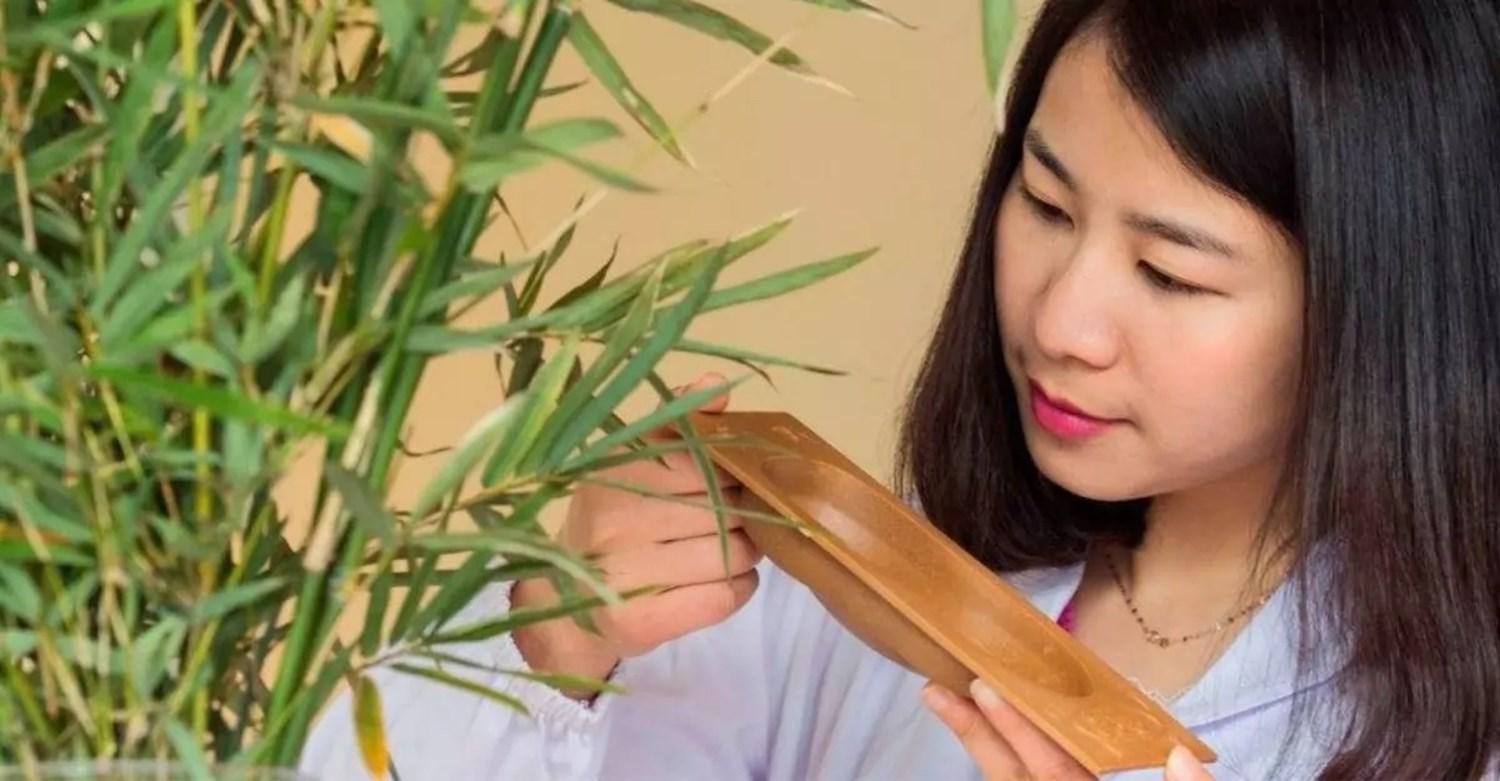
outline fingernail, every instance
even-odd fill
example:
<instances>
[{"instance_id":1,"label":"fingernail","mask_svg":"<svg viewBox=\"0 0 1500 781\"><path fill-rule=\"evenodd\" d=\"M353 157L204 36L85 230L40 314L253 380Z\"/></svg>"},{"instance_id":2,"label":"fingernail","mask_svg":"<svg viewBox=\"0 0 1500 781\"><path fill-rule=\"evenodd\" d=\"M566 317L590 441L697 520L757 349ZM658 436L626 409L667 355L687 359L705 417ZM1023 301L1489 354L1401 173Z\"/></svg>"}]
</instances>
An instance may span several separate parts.
<instances>
[{"instance_id":1,"label":"fingernail","mask_svg":"<svg viewBox=\"0 0 1500 781\"><path fill-rule=\"evenodd\" d=\"M1182 746L1176 746L1169 755L1166 767L1166 774L1168 779L1185 781L1193 778L1203 770L1203 766L1189 750Z\"/></svg>"},{"instance_id":2,"label":"fingernail","mask_svg":"<svg viewBox=\"0 0 1500 781\"><path fill-rule=\"evenodd\" d=\"M1002 707L1003 702L996 692L986 683L980 679L975 679L971 684L971 693L974 699L983 709L993 711Z\"/></svg>"},{"instance_id":3,"label":"fingernail","mask_svg":"<svg viewBox=\"0 0 1500 781\"><path fill-rule=\"evenodd\" d=\"M936 712L941 712L953 704L953 695L942 687L935 684L928 684L922 690L921 697L928 708Z\"/></svg>"}]
</instances>

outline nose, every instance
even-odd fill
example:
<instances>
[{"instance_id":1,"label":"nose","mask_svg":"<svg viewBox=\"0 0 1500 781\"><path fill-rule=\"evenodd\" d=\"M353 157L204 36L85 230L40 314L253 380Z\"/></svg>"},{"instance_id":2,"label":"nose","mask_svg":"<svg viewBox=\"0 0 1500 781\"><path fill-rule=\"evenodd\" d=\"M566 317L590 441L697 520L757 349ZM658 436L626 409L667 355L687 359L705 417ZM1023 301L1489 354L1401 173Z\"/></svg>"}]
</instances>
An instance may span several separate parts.
<instances>
[{"instance_id":1,"label":"nose","mask_svg":"<svg viewBox=\"0 0 1500 781\"><path fill-rule=\"evenodd\" d=\"M1108 249L1080 243L1070 259L1061 264L1041 293L1033 312L1033 332L1035 343L1044 356L1055 362L1080 364L1086 368L1103 369L1113 365L1121 356L1121 336L1114 310L1123 280L1109 278Z\"/></svg>"}]
</instances>

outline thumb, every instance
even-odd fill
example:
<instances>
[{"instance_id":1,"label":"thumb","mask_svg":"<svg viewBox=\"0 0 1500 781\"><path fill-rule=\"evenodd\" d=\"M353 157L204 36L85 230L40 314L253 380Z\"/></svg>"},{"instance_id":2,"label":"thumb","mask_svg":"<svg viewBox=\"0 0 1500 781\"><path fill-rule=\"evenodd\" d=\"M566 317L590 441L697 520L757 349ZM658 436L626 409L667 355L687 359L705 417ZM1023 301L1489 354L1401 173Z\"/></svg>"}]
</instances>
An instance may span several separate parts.
<instances>
[{"instance_id":1,"label":"thumb","mask_svg":"<svg viewBox=\"0 0 1500 781\"><path fill-rule=\"evenodd\" d=\"M1165 776L1166 781L1213 781L1213 777L1199 760L1185 747L1177 746L1172 751L1168 759Z\"/></svg>"},{"instance_id":2,"label":"thumb","mask_svg":"<svg viewBox=\"0 0 1500 781\"><path fill-rule=\"evenodd\" d=\"M675 396L680 396L694 392L705 390L723 384L727 381L725 377L717 373L710 372L702 375L691 384L672 389ZM705 402L697 410L706 413L719 413L724 411L728 406L730 398L729 392L725 392Z\"/></svg>"}]
</instances>

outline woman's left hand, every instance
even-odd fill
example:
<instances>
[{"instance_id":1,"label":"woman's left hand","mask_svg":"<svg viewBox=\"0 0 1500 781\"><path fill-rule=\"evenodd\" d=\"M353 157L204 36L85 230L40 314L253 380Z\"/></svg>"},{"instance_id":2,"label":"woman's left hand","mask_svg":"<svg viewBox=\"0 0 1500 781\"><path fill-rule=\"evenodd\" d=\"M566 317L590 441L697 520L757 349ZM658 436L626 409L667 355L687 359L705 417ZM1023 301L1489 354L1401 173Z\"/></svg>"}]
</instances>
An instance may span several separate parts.
<instances>
[{"instance_id":1,"label":"woman's left hand","mask_svg":"<svg viewBox=\"0 0 1500 781\"><path fill-rule=\"evenodd\" d=\"M929 683L923 690L923 701L956 735L988 781L1092 781L1096 779L1027 718L1002 700L984 683L976 680L972 692L973 699L960 697L935 683ZM1213 781L1213 777L1187 749L1178 746L1171 754L1164 775L1165 781Z\"/></svg>"}]
</instances>

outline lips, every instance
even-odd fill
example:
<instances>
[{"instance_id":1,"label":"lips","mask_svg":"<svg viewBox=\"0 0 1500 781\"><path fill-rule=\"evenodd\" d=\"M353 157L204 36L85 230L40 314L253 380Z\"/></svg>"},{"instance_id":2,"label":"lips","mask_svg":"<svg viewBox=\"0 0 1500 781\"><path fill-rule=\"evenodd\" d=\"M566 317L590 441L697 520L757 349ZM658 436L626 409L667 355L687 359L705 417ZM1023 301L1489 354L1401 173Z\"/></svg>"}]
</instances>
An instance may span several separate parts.
<instances>
[{"instance_id":1,"label":"lips","mask_svg":"<svg viewBox=\"0 0 1500 781\"><path fill-rule=\"evenodd\" d=\"M1071 440L1087 439L1104 433L1122 421L1095 417L1064 399L1050 396L1033 379L1030 383L1030 405L1033 418L1042 429L1060 438Z\"/></svg>"}]
</instances>

